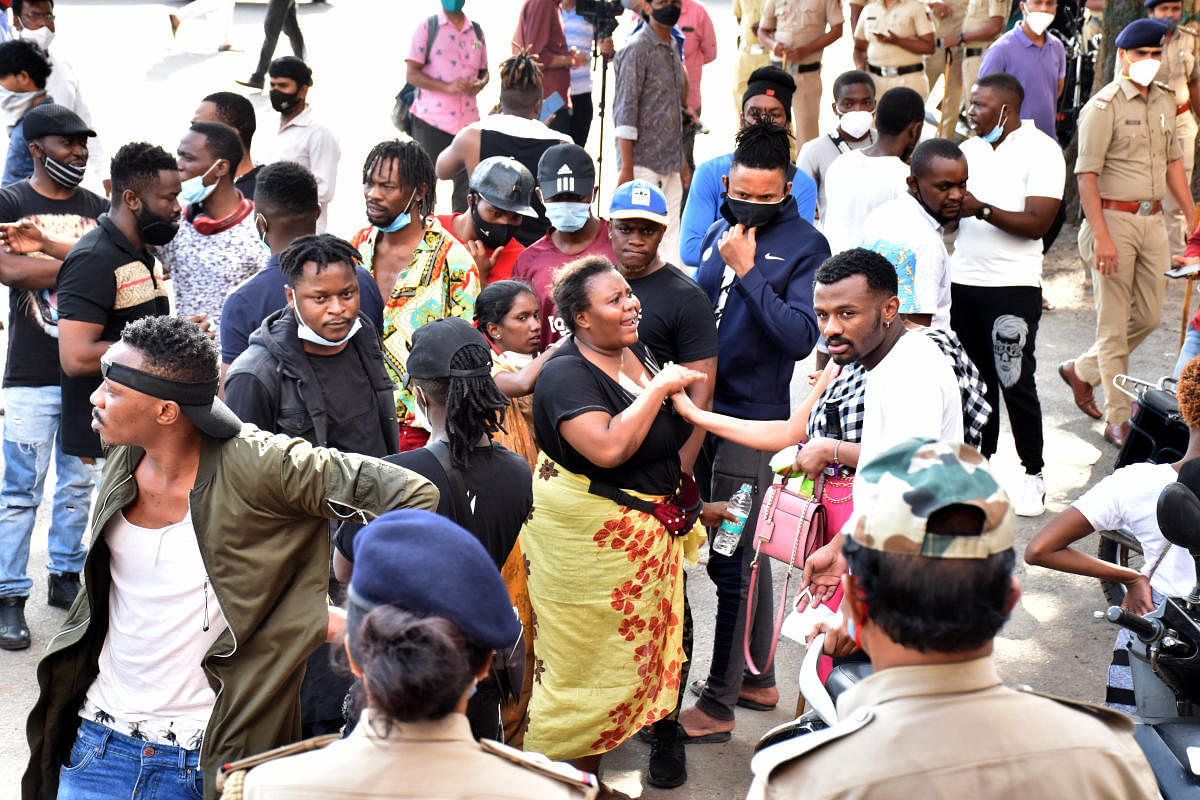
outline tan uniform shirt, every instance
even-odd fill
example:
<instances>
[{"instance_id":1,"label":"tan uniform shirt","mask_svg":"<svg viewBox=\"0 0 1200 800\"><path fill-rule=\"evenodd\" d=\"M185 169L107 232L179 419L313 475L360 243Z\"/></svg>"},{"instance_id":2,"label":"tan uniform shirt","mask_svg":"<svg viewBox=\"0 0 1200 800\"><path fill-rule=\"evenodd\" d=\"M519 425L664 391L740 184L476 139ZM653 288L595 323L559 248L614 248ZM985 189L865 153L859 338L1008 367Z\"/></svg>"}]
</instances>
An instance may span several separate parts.
<instances>
[{"instance_id":1,"label":"tan uniform shirt","mask_svg":"<svg viewBox=\"0 0 1200 800\"><path fill-rule=\"evenodd\" d=\"M1200 49L1200 35L1191 27L1179 26L1164 49L1163 62L1155 80L1168 84L1173 90L1175 106L1181 106L1189 102L1190 98L1188 86L1191 81L1200 79L1200 60L1197 56Z\"/></svg>"},{"instance_id":2,"label":"tan uniform shirt","mask_svg":"<svg viewBox=\"0 0 1200 800\"><path fill-rule=\"evenodd\" d=\"M755 776L749 798L768 798L952 798L1014 797L1024 800L1059 800L1066 798L1129 800L1158 798L1156 779L1132 735L1134 726L1127 716L1103 707L1059 701L1003 687L990 656L966 662L931 666L893 667L875 674L845 693L837 703L840 722L829 729L788 740L760 751L751 762Z\"/></svg>"},{"instance_id":3,"label":"tan uniform shirt","mask_svg":"<svg viewBox=\"0 0 1200 800\"><path fill-rule=\"evenodd\" d=\"M896 67L922 63L922 56L910 52L897 45L881 43L873 34L886 34L889 30L902 38L916 38L934 32L926 6L918 0L899 0L886 9L882 0L871 0L860 15L854 35L854 39L867 41L867 60L870 65L881 67L887 66Z\"/></svg>"},{"instance_id":4,"label":"tan uniform shirt","mask_svg":"<svg viewBox=\"0 0 1200 800\"><path fill-rule=\"evenodd\" d=\"M951 13L944 18L939 18L930 7L929 12L937 37L944 40L950 36L963 30L963 21L969 0L942 0L943 3L951 9Z\"/></svg>"},{"instance_id":5,"label":"tan uniform shirt","mask_svg":"<svg viewBox=\"0 0 1200 800\"><path fill-rule=\"evenodd\" d=\"M369 711L365 711L352 735L318 750L280 758L256 766L246 774L243 791L244 800L296 800L339 797L370 798L469 798L474 797L561 800L582 800L595 797L597 790L569 777L550 777L545 768L520 761L535 758L492 743L482 745L473 739L466 716L454 712L442 720L418 723L394 723L387 732L378 720L373 726ZM485 748L503 750L505 755L489 753Z\"/></svg>"},{"instance_id":6,"label":"tan uniform shirt","mask_svg":"<svg viewBox=\"0 0 1200 800\"><path fill-rule=\"evenodd\" d=\"M1075 168L1075 174L1098 173L1101 199L1121 201L1159 201L1167 194L1166 169L1168 162L1180 159L1181 153L1175 133L1175 106L1173 96L1158 85L1151 83L1148 97L1144 98L1133 81L1120 77L1101 89L1084 107L1080 115L1078 129L1079 150Z\"/></svg>"},{"instance_id":7,"label":"tan uniform shirt","mask_svg":"<svg viewBox=\"0 0 1200 800\"><path fill-rule=\"evenodd\" d=\"M740 20L739 27L739 35L740 49L748 52L752 50L756 53L764 51L764 47L758 37L756 32L764 13L764 7L774 0L733 0L733 14Z\"/></svg>"},{"instance_id":8,"label":"tan uniform shirt","mask_svg":"<svg viewBox=\"0 0 1200 800\"><path fill-rule=\"evenodd\" d=\"M969 0L963 21L962 30L968 32L976 29L986 24L991 17L1000 17L1004 20L1008 19L1010 12L1010 3L1006 0ZM997 34L987 41L967 40L962 45L968 49L986 48L993 41L1004 33L1003 27Z\"/></svg>"},{"instance_id":9,"label":"tan uniform shirt","mask_svg":"<svg viewBox=\"0 0 1200 800\"><path fill-rule=\"evenodd\" d=\"M811 42L826 33L829 27L844 23L840 0L768 0L765 6L760 27L775 32L773 37L786 47L792 48ZM795 63L806 64L820 62L821 52L815 52Z\"/></svg>"}]
</instances>

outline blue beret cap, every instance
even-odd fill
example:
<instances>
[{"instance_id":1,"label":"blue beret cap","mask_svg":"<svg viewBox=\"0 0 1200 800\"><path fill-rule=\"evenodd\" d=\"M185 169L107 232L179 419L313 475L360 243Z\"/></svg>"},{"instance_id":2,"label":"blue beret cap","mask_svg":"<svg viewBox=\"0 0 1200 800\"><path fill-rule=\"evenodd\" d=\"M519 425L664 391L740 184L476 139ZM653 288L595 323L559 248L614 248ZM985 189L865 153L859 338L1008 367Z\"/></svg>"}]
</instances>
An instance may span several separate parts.
<instances>
[{"instance_id":1,"label":"blue beret cap","mask_svg":"<svg viewBox=\"0 0 1200 800\"><path fill-rule=\"evenodd\" d=\"M1168 30L1166 23L1157 19L1143 18L1134 21L1125 26L1117 36L1115 42L1116 47L1123 49L1131 49L1147 47L1160 47Z\"/></svg>"},{"instance_id":2,"label":"blue beret cap","mask_svg":"<svg viewBox=\"0 0 1200 800\"><path fill-rule=\"evenodd\" d=\"M490 556L475 537L451 520L423 510L403 509L386 513L365 526L354 538L354 568L349 591L350 601L366 609L385 603L421 617L443 617L455 623L469 643L496 650L514 645L522 630L502 578Z\"/></svg>"}]
</instances>

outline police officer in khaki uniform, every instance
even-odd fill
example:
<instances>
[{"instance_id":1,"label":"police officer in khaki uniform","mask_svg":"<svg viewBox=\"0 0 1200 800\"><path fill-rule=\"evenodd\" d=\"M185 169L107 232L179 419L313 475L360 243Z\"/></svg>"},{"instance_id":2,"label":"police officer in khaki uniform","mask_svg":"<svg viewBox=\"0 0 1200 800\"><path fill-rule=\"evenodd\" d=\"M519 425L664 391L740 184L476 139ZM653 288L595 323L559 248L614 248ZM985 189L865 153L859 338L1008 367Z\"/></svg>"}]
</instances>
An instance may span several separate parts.
<instances>
[{"instance_id":1,"label":"police officer in khaki uniform","mask_svg":"<svg viewBox=\"0 0 1200 800\"><path fill-rule=\"evenodd\" d=\"M956 41L963 28L963 21L969 0L931 0L928 4L935 32L936 51L925 59L925 73L931 92L940 77L944 79L941 121L938 136L955 140L958 115L954 112L960 108L963 96L962 75L963 48L953 47L948 43Z\"/></svg>"},{"instance_id":2,"label":"police officer in khaki uniform","mask_svg":"<svg viewBox=\"0 0 1200 800\"><path fill-rule=\"evenodd\" d=\"M1127 716L1100 706L1057 699L1003 687L992 657L993 641L1020 596L1020 583L1014 574L1012 507L981 454L970 446L910 438L862 466L855 480L855 513L844 529L843 553L849 572L842 579L847 635L870 656L875 672L837 698L838 722L831 728L782 741L758 751L751 763L754 778L749 798L939 797L944 798L1014 797L1024 800L1148 800L1158 797L1157 782L1133 735L1134 726Z\"/></svg>"},{"instance_id":3,"label":"police officer in khaki uniform","mask_svg":"<svg viewBox=\"0 0 1200 800\"><path fill-rule=\"evenodd\" d=\"M935 51L934 31L926 6L918 0L871 0L861 13L854 31L854 61L857 68L868 71L874 79L878 96L882 96L887 90L900 85L917 91L923 99L928 96L929 86L924 73L923 57Z\"/></svg>"},{"instance_id":4,"label":"police officer in khaki uniform","mask_svg":"<svg viewBox=\"0 0 1200 800\"><path fill-rule=\"evenodd\" d=\"M1096 341L1086 353L1060 365L1059 373L1073 390L1075 403L1086 415L1105 421L1104 437L1120 448L1129 429L1130 402L1125 394L1112 388L1113 376L1127 371L1130 352L1159 324L1165 288L1164 270L1172 266L1161 202L1169 190L1183 210L1189 231L1193 226L1193 205L1175 132L1176 105L1172 93L1153 81L1160 67L1167 25L1157 19L1139 19L1126 26L1116 38L1118 78L1098 91L1081 112L1078 129L1079 150L1075 168L1085 220L1079 231L1080 256L1092 268L1097 317ZM1093 387L1101 383L1106 390L1103 416L1094 401Z\"/></svg>"},{"instance_id":5,"label":"police officer in khaki uniform","mask_svg":"<svg viewBox=\"0 0 1200 800\"><path fill-rule=\"evenodd\" d=\"M599 796L599 784L593 775L491 742L474 740L465 711L476 684L491 670L493 650L514 648L522 629L500 574L481 542L449 519L425 511L400 510L384 514L356 533L353 543L354 561L345 617L346 645L351 670L363 678L367 703L353 731L345 738L325 737L224 767L218 782L224 800L278 800L317 796L369 798L468 797L585 800Z\"/></svg>"},{"instance_id":6,"label":"police officer in khaki uniform","mask_svg":"<svg viewBox=\"0 0 1200 800\"><path fill-rule=\"evenodd\" d=\"M733 0L733 12L739 25L738 48L733 98L740 127L743 110L743 96L749 81L749 76L757 69L770 63L770 57L767 49L758 37L758 30L766 4L775 0Z\"/></svg>"},{"instance_id":7,"label":"police officer in khaki uniform","mask_svg":"<svg viewBox=\"0 0 1200 800\"><path fill-rule=\"evenodd\" d=\"M777 62L793 76L797 87L792 99L793 116L796 132L796 141L801 144L819 136L819 107L822 91L821 73L821 56L824 49L841 37L844 23L840 0L768 0L759 28L759 38Z\"/></svg>"},{"instance_id":8,"label":"police officer in khaki uniform","mask_svg":"<svg viewBox=\"0 0 1200 800\"><path fill-rule=\"evenodd\" d=\"M1155 81L1169 85L1176 105L1176 137L1179 142L1184 169L1190 186L1193 171L1197 133L1196 111L1200 108L1200 38L1194 23L1180 24L1183 13L1183 4L1178 0L1146 0L1146 5L1152 18L1160 19L1169 26L1163 56L1163 63ZM1184 214L1169 193L1164 201L1171 255L1183 255L1187 236L1192 232L1186 229Z\"/></svg>"},{"instance_id":9,"label":"police officer in khaki uniform","mask_svg":"<svg viewBox=\"0 0 1200 800\"><path fill-rule=\"evenodd\" d=\"M984 52L1004 31L1005 24L1010 13L1010 0L969 0L961 31L956 38L956 46L961 47L962 59L961 84L964 96L968 96L978 74ZM952 117L957 120L959 108L954 108ZM944 104L942 114L945 120L947 113L947 108Z\"/></svg>"}]
</instances>

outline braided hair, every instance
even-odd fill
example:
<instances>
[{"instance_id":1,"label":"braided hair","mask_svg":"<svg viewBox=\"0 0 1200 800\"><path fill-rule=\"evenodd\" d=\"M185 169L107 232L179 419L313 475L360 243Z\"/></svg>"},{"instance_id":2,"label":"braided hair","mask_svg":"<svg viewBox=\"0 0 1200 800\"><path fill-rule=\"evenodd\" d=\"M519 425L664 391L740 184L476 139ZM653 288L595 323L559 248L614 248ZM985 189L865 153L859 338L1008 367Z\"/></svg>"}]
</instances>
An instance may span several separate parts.
<instances>
[{"instance_id":1,"label":"braided hair","mask_svg":"<svg viewBox=\"0 0 1200 800\"><path fill-rule=\"evenodd\" d=\"M768 120L764 119L742 127L736 135L736 146L733 155L733 164L753 169L778 169L785 173L791 161L790 144L791 134L789 130Z\"/></svg>"},{"instance_id":2,"label":"braided hair","mask_svg":"<svg viewBox=\"0 0 1200 800\"><path fill-rule=\"evenodd\" d=\"M330 264L344 264L352 271L361 261L360 253L348 242L331 234L304 235L294 240L280 255L280 269L291 287L302 277L305 265L310 262L315 263L315 272L319 273Z\"/></svg>"},{"instance_id":3,"label":"braided hair","mask_svg":"<svg viewBox=\"0 0 1200 800\"><path fill-rule=\"evenodd\" d=\"M371 149L364 163L362 178L364 185L368 183L371 174L379 168L390 169L389 165L394 162L398 174L411 189L415 188L419 190L424 186L424 193L417 202L418 213L424 218L433 212L436 202L436 186L437 180L433 161L422 147L416 141L403 141L393 139L379 143Z\"/></svg>"},{"instance_id":4,"label":"braided hair","mask_svg":"<svg viewBox=\"0 0 1200 800\"><path fill-rule=\"evenodd\" d=\"M419 385L430 403L442 405L445 409L447 436L452 464L460 468L467 468L470 450L485 434L490 441L495 432L507 432L504 426L505 413L510 401L499 389L489 374L475 376L426 379L413 379L413 384ZM479 343L464 345L451 358L449 366L454 370L472 370L491 365L491 354L481 339Z\"/></svg>"},{"instance_id":5,"label":"braided hair","mask_svg":"<svg viewBox=\"0 0 1200 800\"><path fill-rule=\"evenodd\" d=\"M500 106L502 113L513 113L517 115L529 115L537 106L543 95L543 74L541 68L526 49L502 61L500 67L501 84L500 97Z\"/></svg>"}]
</instances>

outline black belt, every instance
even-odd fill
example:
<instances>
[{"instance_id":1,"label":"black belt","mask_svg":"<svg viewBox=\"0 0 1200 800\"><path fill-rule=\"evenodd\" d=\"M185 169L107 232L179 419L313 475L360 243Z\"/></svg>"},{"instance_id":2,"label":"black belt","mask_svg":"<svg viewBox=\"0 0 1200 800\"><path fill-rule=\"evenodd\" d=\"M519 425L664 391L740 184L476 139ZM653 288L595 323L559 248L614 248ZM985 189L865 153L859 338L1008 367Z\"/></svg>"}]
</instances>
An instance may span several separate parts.
<instances>
[{"instance_id":1,"label":"black belt","mask_svg":"<svg viewBox=\"0 0 1200 800\"><path fill-rule=\"evenodd\" d=\"M985 52L986 48L969 48L964 51L965 57L972 57L981 56Z\"/></svg>"},{"instance_id":2,"label":"black belt","mask_svg":"<svg viewBox=\"0 0 1200 800\"><path fill-rule=\"evenodd\" d=\"M799 74L811 72L819 70L821 67L820 61L815 63L796 65L789 67L789 71Z\"/></svg>"},{"instance_id":3,"label":"black belt","mask_svg":"<svg viewBox=\"0 0 1200 800\"><path fill-rule=\"evenodd\" d=\"M867 69L872 73L884 77L890 77L914 73L924 70L923 64L916 64L898 67L878 67L874 65L868 64Z\"/></svg>"}]
</instances>

